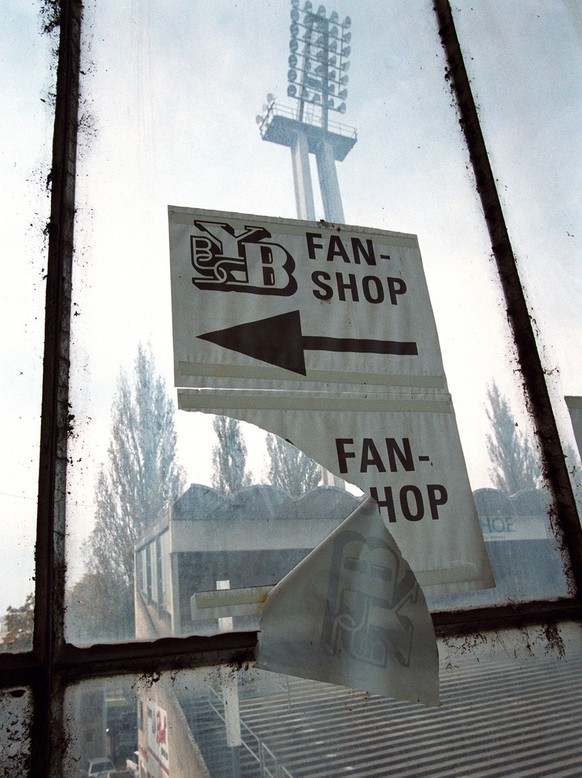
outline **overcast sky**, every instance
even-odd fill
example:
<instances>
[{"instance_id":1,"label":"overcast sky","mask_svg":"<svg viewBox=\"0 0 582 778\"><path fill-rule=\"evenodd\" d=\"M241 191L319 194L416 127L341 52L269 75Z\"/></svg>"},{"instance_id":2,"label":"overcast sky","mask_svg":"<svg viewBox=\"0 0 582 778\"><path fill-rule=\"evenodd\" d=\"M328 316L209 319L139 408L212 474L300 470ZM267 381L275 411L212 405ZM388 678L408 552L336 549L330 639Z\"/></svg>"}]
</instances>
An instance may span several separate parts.
<instances>
[{"instance_id":1,"label":"overcast sky","mask_svg":"<svg viewBox=\"0 0 582 778\"><path fill-rule=\"evenodd\" d=\"M41 36L37 1L9 0L0 4L0 78L4 105L0 118L0 233L2 237L0 256L2 279L0 286L0 368L1 380L0 427L2 431L2 463L0 479L0 551L2 578L0 590L0 614L4 614L7 604L19 605L32 589L33 559L35 533L40 402L46 261L43 231L48 219L49 199L45 181L50 169L52 115L48 95L52 79L50 37Z\"/></svg>"},{"instance_id":2,"label":"overcast sky","mask_svg":"<svg viewBox=\"0 0 582 778\"><path fill-rule=\"evenodd\" d=\"M92 524L94 472L106 455L111 400L120 368L130 371L139 341L150 342L171 393L173 377L167 218L167 204L294 218L295 210L289 150L261 140L255 120L269 91L284 105L293 106L286 94L289 18L288 0L215 0L211 3L102 0L87 8L79 172L72 395L78 435L72 453L70 514L73 555ZM487 237L451 97L430 2L343 0L333 8L352 17L352 52L347 113L340 120L358 129L358 143L338 169L346 223L418 234L448 379L473 489L487 485L485 385L494 378L511 398L521 425L527 430L501 297L497 287ZM561 369L552 378L555 395L582 394L576 357L580 340L580 183L581 60L579 15L576 5L567 1L455 2L455 10L510 226L546 348L548 367ZM50 114L44 101L49 83L50 41L40 37L35 3L11 0L0 8L5 43L0 54L0 74L10 110L0 118L2 190L3 272L14 283L2 285L3 430L6 434L0 494L4 529L0 544L13 584L0 593L0 612L30 589L37 467L31 452L37 440L43 261L42 226L47 202L41 187L48 151ZM180 457L191 481L209 483L212 437L208 418L181 412L178 418ZM253 464L260 477L261 457L253 455ZM29 565L22 563L22 549L26 547Z\"/></svg>"}]
</instances>

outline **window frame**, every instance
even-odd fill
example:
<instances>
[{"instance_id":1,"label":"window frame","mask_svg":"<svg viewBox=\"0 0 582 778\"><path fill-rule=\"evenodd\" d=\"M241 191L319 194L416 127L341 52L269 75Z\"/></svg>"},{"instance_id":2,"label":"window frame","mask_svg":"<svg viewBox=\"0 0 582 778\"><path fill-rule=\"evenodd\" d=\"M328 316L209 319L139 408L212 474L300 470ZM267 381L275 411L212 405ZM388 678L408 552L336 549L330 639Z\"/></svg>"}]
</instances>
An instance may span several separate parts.
<instances>
[{"instance_id":1,"label":"window frame","mask_svg":"<svg viewBox=\"0 0 582 778\"><path fill-rule=\"evenodd\" d=\"M59 776L67 741L63 711L66 687L80 680L124 674L146 674L226 663L239 664L253 660L258 633L229 633L206 637L163 638L152 643L103 644L81 648L64 642L65 583L65 538L67 443L73 421L68 398L70 322L74 241L75 185L80 76L82 0L61 0L56 98L53 141L51 211L49 233L36 552L35 617L33 651L0 655L0 688L29 687L33 701L29 774ZM520 279L455 27L449 0L432 0L448 67L446 73L456 103L497 267L526 396L542 452L545 477L556 507L550 521L559 542L570 587L570 597L432 614L438 638L497 632L530 626L556 626L563 621L582 621L582 531L522 285Z\"/></svg>"}]
</instances>

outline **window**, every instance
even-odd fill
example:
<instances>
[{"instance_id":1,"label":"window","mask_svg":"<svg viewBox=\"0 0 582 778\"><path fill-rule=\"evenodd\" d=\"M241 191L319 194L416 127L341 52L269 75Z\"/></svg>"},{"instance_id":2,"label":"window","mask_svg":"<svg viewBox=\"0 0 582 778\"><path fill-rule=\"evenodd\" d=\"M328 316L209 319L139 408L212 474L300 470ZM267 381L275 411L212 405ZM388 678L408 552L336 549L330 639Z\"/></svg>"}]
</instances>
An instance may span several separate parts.
<instances>
[{"instance_id":1,"label":"window","mask_svg":"<svg viewBox=\"0 0 582 778\"><path fill-rule=\"evenodd\" d=\"M401 775L445 775L440 728L460 721L464 730L446 749L448 758L505 772L518 753L536 765L559 764L564 776L577 770L575 700L579 698L581 534L574 493L579 462L565 414L563 394L581 394L573 357L558 340L564 330L575 343L580 316L572 301L577 283L568 248L581 238L573 197L580 184L572 128L581 104L576 75L581 66L577 10L569 3L517 3L489 10L487 36L481 14L468 3L417 2L391 7L371 1L341 10L353 14L354 50L349 112L340 121L358 126L358 141L340 169L348 223L418 233L467 467L493 565L508 576L495 592L438 599L431 603L443 668L443 708L415 717L418 708L250 670L258 635L244 602L234 617L219 612L237 573L226 550L233 548L262 579L299 560L306 549L290 540L274 550L270 564L247 541L285 508L290 522L309 524L312 539L336 518L327 499L302 497L294 501L258 486L228 544L211 548L224 527L211 518L241 508L209 487L212 421L183 411L177 435L206 479L187 490L180 472L169 469L160 489L181 483L182 490L158 505L160 520L135 538L137 584L133 592L133 557L110 570L126 577L136 634L165 638L154 642L129 639L121 618L113 638L83 639L83 620L92 619L98 580L85 577L78 608L66 595L83 577L80 550L109 491L93 492L106 464L111 399L133 398L130 370L137 359L142 383L151 380L160 420L165 408L150 358L171 375L168 285L166 206L170 203L294 217L288 152L261 140L247 105L254 90L286 92L287 4L184 4L169 10L142 4L97 3L83 10L77 0L63 0L59 9L59 43L51 175L51 211L48 237L33 648L0 654L1 710L11 735L0 750L3 768L72 775L78 759L112 758L120 767L144 747L151 761L139 760L140 775L179 772L179 764L217 765L212 774L271 775L321 774L321 763L353 773L359 758L380 766L388 749ZM531 452L540 487L512 501L487 481L485 386L495 378L501 414L504 398ZM514 118L511 85L500 66L499 31L504 30L525 88L516 91L524 117L533 109L540 135ZM529 89L527 59L531 45L541 59L560 60L559 89ZM350 729L360 728L373 742L365 753L344 731L325 729L324 707L331 719L354 708ZM178 586L187 580L195 593L205 594L223 631L190 630L202 601ZM328 486L340 514L358 495ZM48 51L31 68L43 86L49 78ZM554 160L521 164L524 144ZM414 741L421 729L437 733L421 755ZM545 219L542 179L558 195ZM556 143L552 112L565 115L564 137ZM557 224L560 231L550 279L547 258ZM552 713L561 705L572 714L571 724L558 723ZM16 40L25 21L17 14L6 22ZM512 544L515 531L529 549L526 561ZM179 719L188 735L171 742L171 729ZM41 130L23 145L48 147ZM18 345L33 356L39 333ZM554 371L544 337L564 374L564 384ZM194 536L214 556L205 558L191 543ZM31 249L14 242L23 265ZM34 398L21 411L34 419ZM138 505L154 512L151 494ZM370 718L395 738L387 742ZM292 738L280 747L272 744L283 734ZM38 116L27 103L23 117ZM1 130L14 140L14 125ZM504 737L488 737L494 726Z\"/></svg>"}]
</instances>

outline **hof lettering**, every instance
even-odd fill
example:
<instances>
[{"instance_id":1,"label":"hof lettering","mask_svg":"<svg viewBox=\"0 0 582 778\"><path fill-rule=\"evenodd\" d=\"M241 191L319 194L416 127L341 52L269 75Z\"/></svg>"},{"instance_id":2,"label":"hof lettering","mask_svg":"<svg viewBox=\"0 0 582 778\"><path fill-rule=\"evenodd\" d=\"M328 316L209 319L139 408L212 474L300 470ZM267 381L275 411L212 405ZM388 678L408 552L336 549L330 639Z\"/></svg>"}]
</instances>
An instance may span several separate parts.
<instances>
[{"instance_id":1,"label":"hof lettering","mask_svg":"<svg viewBox=\"0 0 582 778\"><path fill-rule=\"evenodd\" d=\"M339 470L341 474L350 474L348 460L355 460L356 472L362 474L373 472L382 473L403 471L410 472L415 471L415 462L409 438L398 439L386 437L381 444L370 438L363 438L357 454L353 438L335 438ZM428 516L433 520L439 520L439 507L447 503L448 495L446 487L441 484L430 483L425 485L407 484L399 488L388 485L382 487L370 486L370 494L377 502L381 511L386 513L391 524L401 517L410 522L417 522ZM427 455L420 455L417 461L424 462L430 461Z\"/></svg>"},{"instance_id":2,"label":"hof lettering","mask_svg":"<svg viewBox=\"0 0 582 778\"><path fill-rule=\"evenodd\" d=\"M516 533L517 529L515 528L513 519L508 516L485 516L480 519L482 528L484 533L492 535L495 534L503 534Z\"/></svg>"}]
</instances>

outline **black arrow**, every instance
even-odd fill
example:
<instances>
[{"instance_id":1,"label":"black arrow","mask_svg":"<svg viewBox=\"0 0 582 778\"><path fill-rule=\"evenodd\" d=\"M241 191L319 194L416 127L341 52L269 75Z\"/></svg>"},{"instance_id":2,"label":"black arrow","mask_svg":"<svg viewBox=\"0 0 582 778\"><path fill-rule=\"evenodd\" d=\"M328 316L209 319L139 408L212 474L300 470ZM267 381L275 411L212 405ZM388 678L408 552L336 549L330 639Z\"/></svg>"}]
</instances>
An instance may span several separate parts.
<instances>
[{"instance_id":1,"label":"black arrow","mask_svg":"<svg viewBox=\"0 0 582 778\"><path fill-rule=\"evenodd\" d=\"M417 355L418 351L416 342L407 342L346 338L323 337L303 335L301 330L300 311L294 311L200 335L199 338L251 357L305 376L306 372L304 357L305 350L403 355Z\"/></svg>"}]
</instances>

